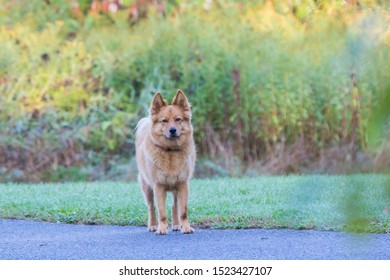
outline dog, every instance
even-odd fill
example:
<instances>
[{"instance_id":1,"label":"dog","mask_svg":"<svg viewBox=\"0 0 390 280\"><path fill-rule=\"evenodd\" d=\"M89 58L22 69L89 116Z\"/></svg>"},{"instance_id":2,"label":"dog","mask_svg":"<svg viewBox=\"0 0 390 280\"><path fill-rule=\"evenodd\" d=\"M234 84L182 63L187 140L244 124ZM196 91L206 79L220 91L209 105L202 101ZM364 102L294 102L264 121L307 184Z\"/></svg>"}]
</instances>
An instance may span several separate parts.
<instances>
[{"instance_id":1,"label":"dog","mask_svg":"<svg viewBox=\"0 0 390 280\"><path fill-rule=\"evenodd\" d=\"M163 98L161 93L157 92L154 97L149 110L149 116L140 120L137 125L136 130L136 156L139 174L138 175L138 180L148 208L148 231L155 232L160 235L168 234L168 224L166 212L166 196L167 192L173 192L172 221L172 230L175 231L181 230L183 234L193 233L194 229L190 225L188 219L188 211L189 181L193 174L196 157L196 151L193 136L193 128L191 122L192 115L190 105L184 93L179 88L170 106ZM156 201L158 212L158 224L156 217L154 200Z\"/></svg>"}]
</instances>

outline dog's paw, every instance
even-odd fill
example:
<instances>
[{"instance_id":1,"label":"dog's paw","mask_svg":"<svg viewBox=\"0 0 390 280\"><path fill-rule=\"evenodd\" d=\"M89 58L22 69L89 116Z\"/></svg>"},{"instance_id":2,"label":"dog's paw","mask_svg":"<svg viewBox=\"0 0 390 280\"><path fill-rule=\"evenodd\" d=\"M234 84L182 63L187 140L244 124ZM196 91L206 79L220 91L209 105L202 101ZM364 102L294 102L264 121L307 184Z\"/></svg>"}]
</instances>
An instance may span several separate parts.
<instances>
[{"instance_id":1,"label":"dog's paw","mask_svg":"<svg viewBox=\"0 0 390 280\"><path fill-rule=\"evenodd\" d=\"M172 231L179 231L181 228L181 226L179 225L173 225L172 227Z\"/></svg>"},{"instance_id":2,"label":"dog's paw","mask_svg":"<svg viewBox=\"0 0 390 280\"><path fill-rule=\"evenodd\" d=\"M167 226L163 226L159 225L156 232L157 235L167 235L168 233L168 228Z\"/></svg>"},{"instance_id":3,"label":"dog's paw","mask_svg":"<svg viewBox=\"0 0 390 280\"><path fill-rule=\"evenodd\" d=\"M186 234L194 233L195 230L191 227L189 226L185 226L181 228L181 233Z\"/></svg>"},{"instance_id":4,"label":"dog's paw","mask_svg":"<svg viewBox=\"0 0 390 280\"><path fill-rule=\"evenodd\" d=\"M157 230L157 226L155 225L152 225L148 226L148 231L151 232L156 232Z\"/></svg>"}]
</instances>

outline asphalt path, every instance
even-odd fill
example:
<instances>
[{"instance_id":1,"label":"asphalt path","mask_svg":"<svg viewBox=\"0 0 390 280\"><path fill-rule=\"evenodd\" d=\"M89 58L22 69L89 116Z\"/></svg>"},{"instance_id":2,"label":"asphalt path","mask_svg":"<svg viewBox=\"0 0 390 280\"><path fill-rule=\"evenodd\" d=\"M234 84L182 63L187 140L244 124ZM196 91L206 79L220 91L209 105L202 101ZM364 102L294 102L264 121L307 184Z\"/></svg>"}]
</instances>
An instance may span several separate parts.
<instances>
[{"instance_id":1,"label":"asphalt path","mask_svg":"<svg viewBox=\"0 0 390 280\"><path fill-rule=\"evenodd\" d=\"M215 230L199 229L193 234L183 234L171 231L165 236L160 236L147 232L145 227L118 226L82 225L48 223L20 220L0 220L0 259L5 260L132 260L172 260L176 259L185 260L227 260L232 259L271 260L316 260L320 259L337 260L351 259L356 260L374 260L379 259L390 260L390 234L353 234L347 233L304 230L299 231L282 229Z\"/></svg>"}]
</instances>

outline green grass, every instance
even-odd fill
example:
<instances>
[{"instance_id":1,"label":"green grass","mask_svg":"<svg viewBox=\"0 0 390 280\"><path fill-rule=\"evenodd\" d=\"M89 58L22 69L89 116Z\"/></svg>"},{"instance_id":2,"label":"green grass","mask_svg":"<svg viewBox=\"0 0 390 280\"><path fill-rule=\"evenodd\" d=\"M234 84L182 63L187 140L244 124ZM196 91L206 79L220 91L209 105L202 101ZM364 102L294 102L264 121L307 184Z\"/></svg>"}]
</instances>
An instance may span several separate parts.
<instances>
[{"instance_id":1,"label":"green grass","mask_svg":"<svg viewBox=\"0 0 390 280\"><path fill-rule=\"evenodd\" d=\"M383 232L390 233L390 215L387 210L390 206L389 175L368 175L334 176L316 175L314 176L287 176L275 177L235 178L192 180L189 207L189 214L192 224L198 227L225 228L282 228L369 232ZM28 184L0 184L0 218L30 219L54 222L96 224L134 225L141 226L146 224L147 213L138 183L99 182L97 183ZM167 209L171 204L171 196L168 196Z\"/></svg>"}]
</instances>

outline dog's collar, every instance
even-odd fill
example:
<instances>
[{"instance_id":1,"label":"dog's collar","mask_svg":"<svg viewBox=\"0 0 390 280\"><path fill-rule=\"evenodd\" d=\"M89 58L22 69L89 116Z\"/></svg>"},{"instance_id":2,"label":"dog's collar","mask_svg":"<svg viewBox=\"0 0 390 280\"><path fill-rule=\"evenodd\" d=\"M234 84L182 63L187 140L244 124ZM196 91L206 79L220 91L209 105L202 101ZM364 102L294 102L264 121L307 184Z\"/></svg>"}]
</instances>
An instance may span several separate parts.
<instances>
[{"instance_id":1,"label":"dog's collar","mask_svg":"<svg viewBox=\"0 0 390 280\"><path fill-rule=\"evenodd\" d=\"M181 150L178 148L166 148L156 144L154 144L155 146L156 147L163 150L167 152L177 152Z\"/></svg>"},{"instance_id":2,"label":"dog's collar","mask_svg":"<svg viewBox=\"0 0 390 280\"><path fill-rule=\"evenodd\" d=\"M170 152L177 152L181 151L181 150L177 148L178 149L174 149L169 148L165 149L165 151Z\"/></svg>"}]
</instances>

